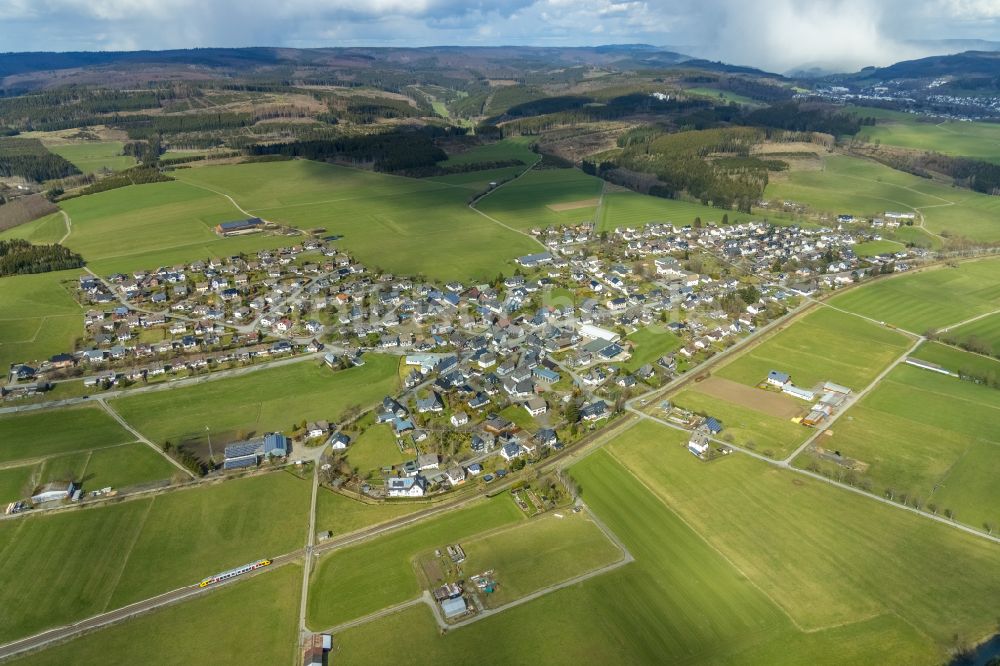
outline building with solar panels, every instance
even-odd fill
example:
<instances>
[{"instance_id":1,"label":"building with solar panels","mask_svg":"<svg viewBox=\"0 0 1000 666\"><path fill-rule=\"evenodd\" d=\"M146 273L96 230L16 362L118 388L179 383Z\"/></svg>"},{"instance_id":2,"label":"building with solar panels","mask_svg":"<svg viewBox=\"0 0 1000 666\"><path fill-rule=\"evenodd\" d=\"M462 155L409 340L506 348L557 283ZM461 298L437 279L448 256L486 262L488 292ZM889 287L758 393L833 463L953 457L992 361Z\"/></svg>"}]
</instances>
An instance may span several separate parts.
<instances>
[{"instance_id":1,"label":"building with solar panels","mask_svg":"<svg viewBox=\"0 0 1000 666\"><path fill-rule=\"evenodd\" d=\"M280 433L269 433L262 437L233 443L225 447L223 469L227 470L254 467L264 458L284 457L288 455L290 447L288 438Z\"/></svg>"}]
</instances>

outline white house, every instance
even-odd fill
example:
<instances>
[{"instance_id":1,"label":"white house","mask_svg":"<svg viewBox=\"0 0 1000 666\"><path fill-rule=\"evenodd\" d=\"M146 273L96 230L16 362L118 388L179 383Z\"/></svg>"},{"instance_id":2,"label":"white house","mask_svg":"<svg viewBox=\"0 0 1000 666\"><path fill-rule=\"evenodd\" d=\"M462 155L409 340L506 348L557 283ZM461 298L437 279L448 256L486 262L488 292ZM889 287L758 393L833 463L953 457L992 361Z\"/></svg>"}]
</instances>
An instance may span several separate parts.
<instances>
[{"instance_id":1,"label":"white house","mask_svg":"<svg viewBox=\"0 0 1000 666\"><path fill-rule=\"evenodd\" d=\"M535 397L524 403L524 407L529 414L534 417L539 416L546 413L547 409L546 403L543 399Z\"/></svg>"},{"instance_id":2,"label":"white house","mask_svg":"<svg viewBox=\"0 0 1000 666\"><path fill-rule=\"evenodd\" d=\"M459 427L465 425L469 422L469 418L467 414L461 411L456 411L450 418L451 424L455 427Z\"/></svg>"},{"instance_id":3,"label":"white house","mask_svg":"<svg viewBox=\"0 0 1000 666\"><path fill-rule=\"evenodd\" d=\"M387 480L386 489L388 497L423 497L425 493L425 482L423 478L419 476L409 478L391 478Z\"/></svg>"}]
</instances>

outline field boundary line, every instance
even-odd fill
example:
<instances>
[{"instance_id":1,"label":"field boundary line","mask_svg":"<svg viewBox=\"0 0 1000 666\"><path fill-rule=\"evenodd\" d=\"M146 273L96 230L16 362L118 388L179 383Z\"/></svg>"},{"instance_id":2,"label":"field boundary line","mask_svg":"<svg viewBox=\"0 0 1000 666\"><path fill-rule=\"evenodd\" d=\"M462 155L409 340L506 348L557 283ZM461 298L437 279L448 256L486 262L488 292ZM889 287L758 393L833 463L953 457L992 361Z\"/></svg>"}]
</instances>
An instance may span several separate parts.
<instances>
[{"instance_id":1,"label":"field boundary line","mask_svg":"<svg viewBox=\"0 0 1000 666\"><path fill-rule=\"evenodd\" d=\"M41 463L51 458L58 457L69 454L84 452L92 453L96 451L127 446L135 444L141 443L138 439L125 442L93 447L89 449L84 449L59 453L55 453L29 458L23 458L5 461L0 462L0 470L12 469L34 465Z\"/></svg>"},{"instance_id":2,"label":"field boundary line","mask_svg":"<svg viewBox=\"0 0 1000 666\"><path fill-rule=\"evenodd\" d=\"M314 633L327 633L332 634L341 632L382 618L404 610L411 607L425 603L425 597L426 591L417 597L404 602L383 608L358 618L341 623Z\"/></svg>"},{"instance_id":3,"label":"field boundary line","mask_svg":"<svg viewBox=\"0 0 1000 666\"><path fill-rule=\"evenodd\" d=\"M108 414L126 430L135 436L137 440L147 445L177 468L194 480L195 474L189 470L143 435L130 424L107 403L107 400L102 397L96 400Z\"/></svg>"},{"instance_id":4,"label":"field boundary line","mask_svg":"<svg viewBox=\"0 0 1000 666\"><path fill-rule=\"evenodd\" d=\"M686 519L671 507L664 496L649 485L645 480L638 476L634 470L624 462L610 449L604 449L611 459L623 469L669 512L674 516L702 542L720 557L745 579L759 592L784 614L796 629L803 632L807 631L791 614L789 610L755 582L747 573L711 542Z\"/></svg>"},{"instance_id":5,"label":"field boundary line","mask_svg":"<svg viewBox=\"0 0 1000 666\"><path fill-rule=\"evenodd\" d=\"M64 235L60 239L56 244L63 244L65 240L69 237L72 231L72 222L70 217L64 209L60 209L60 213L61 213L65 223L66 230Z\"/></svg>"},{"instance_id":6,"label":"field boundary line","mask_svg":"<svg viewBox=\"0 0 1000 666\"><path fill-rule=\"evenodd\" d=\"M1000 309L989 311L970 318L947 326L939 329L938 332L946 332L974 322L993 315L1000 314Z\"/></svg>"},{"instance_id":7,"label":"field boundary line","mask_svg":"<svg viewBox=\"0 0 1000 666\"><path fill-rule=\"evenodd\" d=\"M109 590L104 605L102 606L101 613L108 612L108 608L120 583L125 570L127 567L133 551L141 537L156 498L155 494L150 500L139 524L135 532L135 534L116 575L113 584L109 586Z\"/></svg>"}]
</instances>

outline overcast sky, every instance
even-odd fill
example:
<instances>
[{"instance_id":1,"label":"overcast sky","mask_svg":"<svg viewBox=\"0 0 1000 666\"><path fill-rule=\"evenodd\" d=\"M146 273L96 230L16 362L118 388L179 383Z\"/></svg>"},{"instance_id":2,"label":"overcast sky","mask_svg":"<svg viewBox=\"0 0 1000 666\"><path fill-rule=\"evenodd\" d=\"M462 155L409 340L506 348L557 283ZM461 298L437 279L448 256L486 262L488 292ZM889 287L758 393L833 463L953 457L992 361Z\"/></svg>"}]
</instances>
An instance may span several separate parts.
<instances>
[{"instance_id":1,"label":"overcast sky","mask_svg":"<svg viewBox=\"0 0 1000 666\"><path fill-rule=\"evenodd\" d=\"M807 64L835 65L844 68L886 64L923 54L906 40L967 38L1000 39L1000 0L345 0L32 0L0 0L0 51L161 49L212 46L315 46L518 45L590 45L616 43L644 43L675 46L734 63L752 65L780 71Z\"/></svg>"}]
</instances>

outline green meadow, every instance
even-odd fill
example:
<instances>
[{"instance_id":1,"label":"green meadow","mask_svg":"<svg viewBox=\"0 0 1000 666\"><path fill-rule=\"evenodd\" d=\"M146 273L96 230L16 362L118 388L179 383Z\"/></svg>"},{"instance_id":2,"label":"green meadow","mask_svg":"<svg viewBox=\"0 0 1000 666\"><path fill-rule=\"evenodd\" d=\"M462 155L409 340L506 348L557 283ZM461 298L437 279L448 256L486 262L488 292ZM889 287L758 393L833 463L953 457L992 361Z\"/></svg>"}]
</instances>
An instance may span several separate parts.
<instances>
[{"instance_id":1,"label":"green meadow","mask_svg":"<svg viewBox=\"0 0 1000 666\"><path fill-rule=\"evenodd\" d=\"M907 347L907 338L900 333L865 320L827 307L820 307L794 322L719 369L715 374L751 386L766 380L769 370L788 372L796 385L808 388L824 381L831 381L859 391L871 383L882 369L901 355Z\"/></svg>"},{"instance_id":2,"label":"green meadow","mask_svg":"<svg viewBox=\"0 0 1000 666\"><path fill-rule=\"evenodd\" d=\"M533 169L518 179L501 187L476 203L478 209L511 227L525 231L535 228L592 222L597 208L595 200L600 197L603 185L601 180L576 169ZM577 203L582 207L566 210L554 210L549 207Z\"/></svg>"},{"instance_id":3,"label":"green meadow","mask_svg":"<svg viewBox=\"0 0 1000 666\"><path fill-rule=\"evenodd\" d=\"M365 365L335 372L323 365L307 362L260 370L236 377L204 382L196 385L123 397L114 401L114 409L140 432L156 442L204 441L206 426L211 433L218 453L226 441L240 439L252 433L287 430L305 420L325 419L336 423L349 406L368 408L398 387L397 357L372 354L365 357Z\"/></svg>"},{"instance_id":4,"label":"green meadow","mask_svg":"<svg viewBox=\"0 0 1000 666\"><path fill-rule=\"evenodd\" d=\"M477 534L521 520L524 516L507 494L499 496L386 535L377 539L336 551L319 559L310 582L308 625L317 631L420 596L421 589L413 567L413 559L420 553L463 540Z\"/></svg>"},{"instance_id":5,"label":"green meadow","mask_svg":"<svg viewBox=\"0 0 1000 666\"><path fill-rule=\"evenodd\" d=\"M837 296L829 300L830 305L888 323L916 333L923 333L932 328L939 328L959 323L975 316L1000 309L1000 261L991 259L960 263L957 267L939 267L880 280Z\"/></svg>"},{"instance_id":6,"label":"green meadow","mask_svg":"<svg viewBox=\"0 0 1000 666\"><path fill-rule=\"evenodd\" d=\"M54 354L72 350L75 339L83 334L83 308L71 297L70 289L75 289L75 285L64 285L62 281L76 281L80 271L72 270L39 274L11 276L0 278L0 366L6 370L12 362L30 362L47 359Z\"/></svg>"},{"instance_id":7,"label":"green meadow","mask_svg":"<svg viewBox=\"0 0 1000 666\"><path fill-rule=\"evenodd\" d=\"M64 218L61 213L57 212L0 232L0 239L22 238L36 244L53 244L59 242L64 236L67 230Z\"/></svg>"},{"instance_id":8,"label":"green meadow","mask_svg":"<svg viewBox=\"0 0 1000 666\"><path fill-rule=\"evenodd\" d=\"M317 498L316 530L320 532L329 531L338 536L366 527L388 521L430 507L425 503L415 502L406 500L398 501L389 501L373 504L346 496L322 487Z\"/></svg>"},{"instance_id":9,"label":"green meadow","mask_svg":"<svg viewBox=\"0 0 1000 666\"><path fill-rule=\"evenodd\" d=\"M985 344L990 348L993 355L1000 355L1000 314L992 314L949 331L950 335L956 337L958 341L965 342L977 340Z\"/></svg>"},{"instance_id":10,"label":"green meadow","mask_svg":"<svg viewBox=\"0 0 1000 666\"><path fill-rule=\"evenodd\" d=\"M968 352L942 343L929 341L921 345L911 356L937 364L953 372L962 372L984 376L1000 372L1000 360Z\"/></svg>"},{"instance_id":11,"label":"green meadow","mask_svg":"<svg viewBox=\"0 0 1000 666\"><path fill-rule=\"evenodd\" d=\"M34 488L34 481L38 466L33 464L23 466L0 469L0 507L5 507L6 503L29 497Z\"/></svg>"},{"instance_id":12,"label":"green meadow","mask_svg":"<svg viewBox=\"0 0 1000 666\"><path fill-rule=\"evenodd\" d=\"M1000 528L1000 490L991 471L1000 465L1000 391L911 366L900 366L895 369L869 394L835 424L833 437L823 439L823 447L868 465L855 477L867 482L875 494L907 495L909 503L934 504L940 512L949 509L957 520L978 529L988 524ZM836 472L837 467L806 452L795 464L803 466L813 462Z\"/></svg>"},{"instance_id":13,"label":"green meadow","mask_svg":"<svg viewBox=\"0 0 1000 666\"><path fill-rule=\"evenodd\" d=\"M868 257L898 252L906 249L904 244L889 240L880 240L860 243L853 246L854 252L860 257Z\"/></svg>"},{"instance_id":14,"label":"green meadow","mask_svg":"<svg viewBox=\"0 0 1000 666\"><path fill-rule=\"evenodd\" d=\"M940 122L907 114L895 113L880 118L876 125L863 127L859 135L872 142L877 141L885 145L962 157L978 159L1000 164L1000 127L993 123L948 121ZM875 115L872 109L856 107L855 111L862 115Z\"/></svg>"},{"instance_id":15,"label":"green meadow","mask_svg":"<svg viewBox=\"0 0 1000 666\"><path fill-rule=\"evenodd\" d=\"M423 274L440 279L482 279L508 268L510 259L536 250L538 243L488 220L466 206L471 192L463 185L386 175L304 160L282 162L197 168L177 173L177 177L188 183L233 197L242 207L265 219L305 229L324 228L343 237L340 243L367 265L405 274Z\"/></svg>"},{"instance_id":16,"label":"green meadow","mask_svg":"<svg viewBox=\"0 0 1000 666\"><path fill-rule=\"evenodd\" d=\"M903 614L877 604L851 603L834 622L812 616L825 613L827 587L840 594L843 576L857 577L856 569L828 571L829 564L851 564L860 551L867 571L880 569L882 541L873 539L841 549L822 550L813 540L820 534L824 545L847 538L811 505L799 510L793 502L818 496L827 511L840 495L814 483L800 487L786 482L772 485L770 467L743 457L709 465L686 454L675 432L641 424L618 438L612 447L643 456L636 466L648 471L640 481L629 459L625 466L604 450L595 453L571 468L586 503L627 546L637 560L626 566L442 635L425 607L418 606L335 634L335 661L349 663L380 663L393 655L399 640L410 647L415 664L439 663L475 653L477 662L488 664L520 663L525 645L532 645L532 658L546 664L612 663L827 664L860 663L936 664L946 659L948 638L939 642L911 623L942 588L938 583L928 595L917 593L923 604L918 610L900 603ZM984 595L968 583L971 578L996 576L997 564L989 547L942 530L932 535L933 547L945 550L936 560L961 553L973 568L947 596L959 603L963 593L973 594L975 608L935 629L941 634L957 630L996 599L993 580ZM864 519L863 529L847 521L851 531L879 532L881 526L865 500L856 505L848 498L853 520ZM794 581L781 586L782 596L769 595L763 579L773 561L780 564L783 575L794 575ZM920 577L895 570L880 585L903 592L922 586ZM782 515L787 508L798 526L804 516L808 539L786 529ZM680 478L686 497L674 503L666 473ZM780 541L759 543L754 533L763 521L767 532L779 531ZM707 539L703 530L705 520L723 521L728 529ZM918 556L890 542L891 553L914 561L924 571ZM722 495L749 494L750 507L722 501ZM972 631L989 631L994 619L975 618ZM764 494L771 503L760 508L768 521L753 514ZM904 537L912 526L906 523L894 530ZM947 618L947 610L938 606L930 613ZM746 559L757 563L756 568L740 565ZM789 588L802 599L785 597ZM814 561L824 568L814 577ZM516 641L496 639L516 634Z\"/></svg>"},{"instance_id":17,"label":"green meadow","mask_svg":"<svg viewBox=\"0 0 1000 666\"><path fill-rule=\"evenodd\" d=\"M79 168L82 173L89 174L102 171L120 171L135 165L136 161L133 157L122 155L123 143L119 141L103 141L97 142L51 144L46 146L50 151L61 156Z\"/></svg>"},{"instance_id":18,"label":"green meadow","mask_svg":"<svg viewBox=\"0 0 1000 666\"><path fill-rule=\"evenodd\" d=\"M677 335L661 326L654 324L638 330L628 335L626 340L635 344L630 360L623 364L626 370L634 371L646 364L653 364L662 356L678 349L681 345L681 340Z\"/></svg>"},{"instance_id":19,"label":"green meadow","mask_svg":"<svg viewBox=\"0 0 1000 666\"><path fill-rule=\"evenodd\" d=\"M0 641L5 642L135 602L182 586L195 584L205 576L263 557L273 556L299 549L305 541L305 521L290 520L288 516L305 515L309 504L310 484L282 471L258 477L231 481L224 484L170 492L150 498L50 515L30 516L0 523L0 556L7 565L0 574L0 604L5 608L19 607L19 612L0 626ZM43 550L49 557L37 556Z\"/></svg>"},{"instance_id":20,"label":"green meadow","mask_svg":"<svg viewBox=\"0 0 1000 666\"><path fill-rule=\"evenodd\" d=\"M240 663L275 664L289 663L297 656L293 647L297 642L297 615L302 571L300 566L290 565L228 586L207 595L86 635L14 661L25 666L42 666L71 663L83 666L106 665L111 654L117 663L138 663L148 659L153 652L157 664L180 666L217 664L221 653L229 660ZM251 608L259 608L262 612L246 612ZM266 613L263 608L262 600L266 600Z\"/></svg>"},{"instance_id":21,"label":"green meadow","mask_svg":"<svg viewBox=\"0 0 1000 666\"><path fill-rule=\"evenodd\" d=\"M763 589L801 629L812 632L883 616L897 619L923 655L920 661L941 662L957 636L961 645L996 632L995 608L1000 600L1000 564L994 544L909 513L737 454L708 465L683 450L683 435L646 422L624 434L611 444L608 450L759 589ZM896 655L888 661L910 663ZM862 662L882 661L871 656Z\"/></svg>"},{"instance_id":22,"label":"green meadow","mask_svg":"<svg viewBox=\"0 0 1000 666\"><path fill-rule=\"evenodd\" d=\"M822 170L789 172L786 177L772 179L765 192L766 197L787 200L808 205L815 210L833 213L850 213L863 216L877 215L886 211L917 212L924 217L926 229L935 234L963 236L976 241L1000 241L1000 225L997 221L1000 210L1000 199L968 190L952 187L895 170L875 162L847 156L832 156L824 159Z\"/></svg>"},{"instance_id":23,"label":"green meadow","mask_svg":"<svg viewBox=\"0 0 1000 666\"><path fill-rule=\"evenodd\" d=\"M368 425L364 432L356 435L350 444L346 453L348 460L352 467L357 467L362 474L381 469L383 466L392 465L404 462L406 457L400 450L390 424L374 425L373 418L369 417L362 421Z\"/></svg>"},{"instance_id":24,"label":"green meadow","mask_svg":"<svg viewBox=\"0 0 1000 666\"><path fill-rule=\"evenodd\" d=\"M0 462L5 462L40 458L58 454L102 448L133 441L134 437L123 428L110 416L97 406L85 406L41 411L36 411L0 416Z\"/></svg>"},{"instance_id":25,"label":"green meadow","mask_svg":"<svg viewBox=\"0 0 1000 666\"><path fill-rule=\"evenodd\" d=\"M599 216L598 229L602 231L623 227L637 228L653 222L672 223L677 226L690 225L697 217L705 223L712 222L721 223L722 215L727 215L730 222L734 223L760 218L733 211L728 211L682 200L661 198L628 191L616 191L604 194Z\"/></svg>"}]
</instances>

